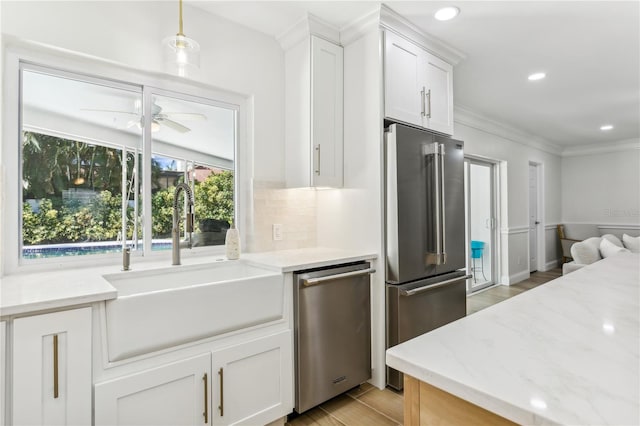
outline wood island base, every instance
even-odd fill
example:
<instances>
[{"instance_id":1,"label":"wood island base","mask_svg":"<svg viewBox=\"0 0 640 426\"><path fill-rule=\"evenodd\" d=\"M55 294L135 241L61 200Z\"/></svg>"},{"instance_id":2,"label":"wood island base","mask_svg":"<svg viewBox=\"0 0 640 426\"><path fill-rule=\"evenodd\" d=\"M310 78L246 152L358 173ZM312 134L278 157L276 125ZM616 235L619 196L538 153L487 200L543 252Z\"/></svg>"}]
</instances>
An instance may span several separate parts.
<instances>
[{"instance_id":1,"label":"wood island base","mask_svg":"<svg viewBox=\"0 0 640 426\"><path fill-rule=\"evenodd\" d=\"M404 425L416 426L436 425L440 426L479 425L495 426L512 425L516 424L507 419L428 384L406 374L404 374Z\"/></svg>"}]
</instances>

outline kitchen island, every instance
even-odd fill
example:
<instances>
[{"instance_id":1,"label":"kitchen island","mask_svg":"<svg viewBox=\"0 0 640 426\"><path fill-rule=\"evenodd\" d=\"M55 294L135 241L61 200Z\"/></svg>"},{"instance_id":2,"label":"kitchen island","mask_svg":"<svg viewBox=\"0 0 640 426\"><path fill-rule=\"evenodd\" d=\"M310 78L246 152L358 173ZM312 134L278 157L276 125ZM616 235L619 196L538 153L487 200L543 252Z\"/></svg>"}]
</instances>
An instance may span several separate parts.
<instances>
[{"instance_id":1,"label":"kitchen island","mask_svg":"<svg viewBox=\"0 0 640 426\"><path fill-rule=\"evenodd\" d=\"M454 424L471 420L478 424L557 424L638 425L640 419L640 254L622 253L600 261L515 297L389 349L386 358L388 365L405 373L405 424Z\"/></svg>"}]
</instances>

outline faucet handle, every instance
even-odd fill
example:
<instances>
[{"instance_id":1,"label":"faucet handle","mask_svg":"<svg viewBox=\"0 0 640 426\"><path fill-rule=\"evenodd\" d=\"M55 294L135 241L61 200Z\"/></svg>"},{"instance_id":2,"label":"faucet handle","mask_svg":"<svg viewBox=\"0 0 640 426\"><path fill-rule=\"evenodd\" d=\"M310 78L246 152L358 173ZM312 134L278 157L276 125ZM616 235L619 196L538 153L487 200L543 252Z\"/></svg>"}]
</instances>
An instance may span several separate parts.
<instances>
[{"instance_id":1,"label":"faucet handle","mask_svg":"<svg viewBox=\"0 0 640 426\"><path fill-rule=\"evenodd\" d=\"M194 214L192 211L189 211L186 215L186 232L190 232L189 233L193 232L194 224L195 219ZM190 210L193 208L191 207L190 206Z\"/></svg>"}]
</instances>

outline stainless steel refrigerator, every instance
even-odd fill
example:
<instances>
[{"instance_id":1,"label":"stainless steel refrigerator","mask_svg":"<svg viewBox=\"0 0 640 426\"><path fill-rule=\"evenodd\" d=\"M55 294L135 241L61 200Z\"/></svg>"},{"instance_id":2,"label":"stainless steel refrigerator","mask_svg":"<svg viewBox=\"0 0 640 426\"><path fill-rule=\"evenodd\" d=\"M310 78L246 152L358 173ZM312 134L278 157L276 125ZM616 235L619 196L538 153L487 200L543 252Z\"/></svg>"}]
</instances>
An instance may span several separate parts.
<instances>
[{"instance_id":1,"label":"stainless steel refrigerator","mask_svg":"<svg viewBox=\"0 0 640 426\"><path fill-rule=\"evenodd\" d=\"M465 229L464 214L464 165L463 142L399 124L391 124L385 132L386 168L386 233L387 348L432 330L466 315ZM395 369L387 368L387 383L398 390L403 388L403 375Z\"/></svg>"}]
</instances>

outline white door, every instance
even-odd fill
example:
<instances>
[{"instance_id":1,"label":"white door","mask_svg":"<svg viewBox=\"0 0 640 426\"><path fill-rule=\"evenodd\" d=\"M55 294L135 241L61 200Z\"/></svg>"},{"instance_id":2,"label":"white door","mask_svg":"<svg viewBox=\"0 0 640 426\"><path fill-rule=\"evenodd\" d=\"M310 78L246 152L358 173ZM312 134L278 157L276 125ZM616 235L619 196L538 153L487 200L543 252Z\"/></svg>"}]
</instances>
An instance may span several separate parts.
<instances>
[{"instance_id":1,"label":"white door","mask_svg":"<svg viewBox=\"0 0 640 426\"><path fill-rule=\"evenodd\" d=\"M311 174L312 186L319 186L342 187L343 181L343 47L314 36L311 39L311 91L312 95L311 122L312 167Z\"/></svg>"},{"instance_id":2,"label":"white door","mask_svg":"<svg viewBox=\"0 0 640 426\"><path fill-rule=\"evenodd\" d=\"M425 68L421 64L421 56L424 51L419 47L397 35L386 30L385 35L384 81L385 91L385 117L423 127L423 86L418 87L418 83L425 80L419 73Z\"/></svg>"},{"instance_id":3,"label":"white door","mask_svg":"<svg viewBox=\"0 0 640 426\"><path fill-rule=\"evenodd\" d=\"M69 425L91 424L91 380L91 307L16 319L13 323L13 378L12 382L13 414L13 424L18 425Z\"/></svg>"},{"instance_id":4,"label":"white door","mask_svg":"<svg viewBox=\"0 0 640 426\"><path fill-rule=\"evenodd\" d=\"M538 207L537 203L538 197L538 187L537 166L534 164L529 164L529 268L530 272L535 272L538 268L537 250L538 244L538 227L539 223L538 216Z\"/></svg>"},{"instance_id":5,"label":"white door","mask_svg":"<svg viewBox=\"0 0 640 426\"><path fill-rule=\"evenodd\" d=\"M291 341L291 331L285 331L280 333L213 352L213 386L212 403L214 411L213 423L217 425L228 425L243 424L252 425L269 423L293 411L293 369Z\"/></svg>"},{"instance_id":6,"label":"white door","mask_svg":"<svg viewBox=\"0 0 640 426\"><path fill-rule=\"evenodd\" d=\"M425 100L425 121L424 126L435 131L451 135L453 134L453 85L452 81L453 67L437 57L424 51L425 65L425 70L423 74L427 77L424 86L426 87Z\"/></svg>"},{"instance_id":7,"label":"white door","mask_svg":"<svg viewBox=\"0 0 640 426\"><path fill-rule=\"evenodd\" d=\"M5 391L6 363L5 351L6 343L6 324L3 320L0 324L0 426L5 426Z\"/></svg>"},{"instance_id":8,"label":"white door","mask_svg":"<svg viewBox=\"0 0 640 426\"><path fill-rule=\"evenodd\" d=\"M95 425L197 425L212 424L210 395L211 371L211 353L206 353L198 356L100 383L95 385Z\"/></svg>"},{"instance_id":9,"label":"white door","mask_svg":"<svg viewBox=\"0 0 640 426\"><path fill-rule=\"evenodd\" d=\"M496 240L497 242L496 227L497 222L496 217L497 206L496 202L495 173L495 165L489 162L466 158L465 163L465 196L466 204L467 268L473 277L468 282L467 291L472 292L492 285L496 282L495 276Z\"/></svg>"}]
</instances>

